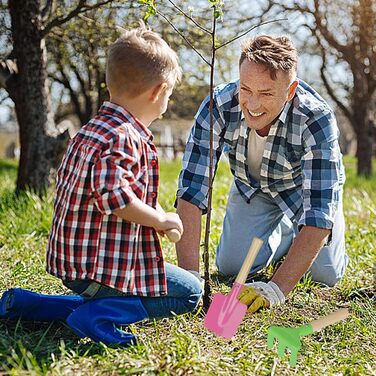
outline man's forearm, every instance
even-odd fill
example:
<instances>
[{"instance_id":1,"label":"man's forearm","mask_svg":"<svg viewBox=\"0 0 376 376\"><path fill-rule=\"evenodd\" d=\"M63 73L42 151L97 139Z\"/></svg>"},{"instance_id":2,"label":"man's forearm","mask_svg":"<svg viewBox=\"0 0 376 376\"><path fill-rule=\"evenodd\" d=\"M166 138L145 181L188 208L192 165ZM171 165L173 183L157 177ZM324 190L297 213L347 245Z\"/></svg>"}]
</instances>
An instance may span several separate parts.
<instances>
[{"instance_id":1,"label":"man's forearm","mask_svg":"<svg viewBox=\"0 0 376 376\"><path fill-rule=\"evenodd\" d=\"M201 232L201 216L202 214L200 209L194 205L179 198L177 209L177 213L180 217L183 223L184 229L184 233L180 241L176 244L176 248L179 266L187 270L192 270L199 271L199 256Z\"/></svg>"},{"instance_id":2,"label":"man's forearm","mask_svg":"<svg viewBox=\"0 0 376 376\"><path fill-rule=\"evenodd\" d=\"M277 284L285 296L293 289L303 275L308 271L321 249L324 245L329 234L330 234L330 230L309 226L304 226L294 240L287 255L285 260L273 276L272 281Z\"/></svg>"}]
</instances>

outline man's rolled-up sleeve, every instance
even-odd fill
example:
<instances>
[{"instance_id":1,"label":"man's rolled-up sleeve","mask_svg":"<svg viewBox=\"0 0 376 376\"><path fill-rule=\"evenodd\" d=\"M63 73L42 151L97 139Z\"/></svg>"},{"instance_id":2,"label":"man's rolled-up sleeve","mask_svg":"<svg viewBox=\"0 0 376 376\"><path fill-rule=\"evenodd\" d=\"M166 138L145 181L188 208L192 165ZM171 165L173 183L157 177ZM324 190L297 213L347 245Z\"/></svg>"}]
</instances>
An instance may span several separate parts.
<instances>
[{"instance_id":1,"label":"man's rolled-up sleeve","mask_svg":"<svg viewBox=\"0 0 376 376\"><path fill-rule=\"evenodd\" d=\"M303 184L302 188L303 202L303 212L298 225L307 225L321 228L332 229L339 201L342 184L342 157L338 142L338 133L334 116L330 113L322 113L320 117L316 117L315 121L311 123L303 134L304 146L305 151L302 161Z\"/></svg>"},{"instance_id":2,"label":"man's rolled-up sleeve","mask_svg":"<svg viewBox=\"0 0 376 376\"><path fill-rule=\"evenodd\" d=\"M138 159L135 148L132 143L132 140L126 134L122 133L113 138L107 147L93 165L91 173L91 187L95 204L102 214L110 215L114 210L123 208L128 204L136 197L131 187L135 182L134 170L138 167Z\"/></svg>"},{"instance_id":3,"label":"man's rolled-up sleeve","mask_svg":"<svg viewBox=\"0 0 376 376\"><path fill-rule=\"evenodd\" d=\"M207 212L209 181L209 165L210 157L209 153L210 139L210 126L209 97L207 97L201 105L195 117L195 121L187 142L182 163L182 169L179 176L178 184L177 199L182 199L191 203L198 207L205 213ZM218 162L222 153L223 143L223 139L222 135L224 128L224 122L214 100L213 111L213 180L217 169Z\"/></svg>"}]
</instances>

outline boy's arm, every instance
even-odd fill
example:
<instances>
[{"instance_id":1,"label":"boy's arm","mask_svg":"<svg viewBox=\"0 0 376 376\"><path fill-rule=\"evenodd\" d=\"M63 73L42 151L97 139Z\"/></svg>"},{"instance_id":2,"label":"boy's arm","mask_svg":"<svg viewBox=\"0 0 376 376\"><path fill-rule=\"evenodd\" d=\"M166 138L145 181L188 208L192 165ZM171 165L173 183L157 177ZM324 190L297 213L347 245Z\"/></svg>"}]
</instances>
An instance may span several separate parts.
<instances>
[{"instance_id":1,"label":"boy's arm","mask_svg":"<svg viewBox=\"0 0 376 376\"><path fill-rule=\"evenodd\" d=\"M134 197L131 202L127 204L127 206L121 209L117 209L113 211L113 214L127 221L136 223L144 226L151 227L158 231L165 231L171 229L177 229L181 233L183 233L183 227L181 221L179 217L176 213L163 213L145 204L140 200L136 197Z\"/></svg>"},{"instance_id":2,"label":"boy's arm","mask_svg":"<svg viewBox=\"0 0 376 376\"><path fill-rule=\"evenodd\" d=\"M164 209L163 209L159 203L158 201L157 203L156 210L160 213L165 213Z\"/></svg>"}]
</instances>

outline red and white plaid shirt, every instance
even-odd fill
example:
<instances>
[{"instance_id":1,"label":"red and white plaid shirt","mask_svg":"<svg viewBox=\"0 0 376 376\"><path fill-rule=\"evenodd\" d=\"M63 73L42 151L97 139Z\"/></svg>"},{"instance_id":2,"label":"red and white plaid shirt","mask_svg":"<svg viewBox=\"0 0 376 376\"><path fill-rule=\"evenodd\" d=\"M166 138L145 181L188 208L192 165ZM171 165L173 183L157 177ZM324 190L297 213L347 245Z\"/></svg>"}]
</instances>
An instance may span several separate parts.
<instances>
[{"instance_id":1,"label":"red and white plaid shirt","mask_svg":"<svg viewBox=\"0 0 376 376\"><path fill-rule=\"evenodd\" d=\"M158 296L167 294L167 289L162 252L158 236L155 229L126 221L112 214L114 210L123 208L136 197L146 204L156 208L159 173L157 152L152 140L152 133L128 112L121 107L110 102L105 102L100 109L98 115L88 122L71 141L58 172L56 194L53 219L47 250L47 271L64 280L93 280L132 295L147 296Z\"/></svg>"}]
</instances>

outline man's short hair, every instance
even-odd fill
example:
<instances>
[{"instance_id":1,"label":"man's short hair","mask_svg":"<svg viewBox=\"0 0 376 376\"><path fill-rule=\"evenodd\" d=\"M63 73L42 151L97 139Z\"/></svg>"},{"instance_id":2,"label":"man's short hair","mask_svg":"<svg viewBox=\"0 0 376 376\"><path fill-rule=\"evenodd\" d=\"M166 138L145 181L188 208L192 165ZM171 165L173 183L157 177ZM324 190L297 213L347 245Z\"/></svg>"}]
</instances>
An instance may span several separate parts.
<instances>
[{"instance_id":1,"label":"man's short hair","mask_svg":"<svg viewBox=\"0 0 376 376\"><path fill-rule=\"evenodd\" d=\"M298 60L297 51L289 37L285 35L280 36L264 35L259 35L243 43L241 49L241 54L239 62L239 67L245 59L255 63L264 65L269 70L271 78L275 81L278 70L282 70L289 74L290 79L294 79L297 71L297 62Z\"/></svg>"},{"instance_id":2,"label":"man's short hair","mask_svg":"<svg viewBox=\"0 0 376 376\"><path fill-rule=\"evenodd\" d=\"M172 86L181 79L181 69L179 65L177 55L161 37L160 35L147 28L143 22L140 22L140 26L134 29L124 30L122 34L113 44L109 46L107 53L106 76L106 83L111 93L127 93L136 96L144 92L150 88L163 82L167 82Z\"/></svg>"}]
</instances>

